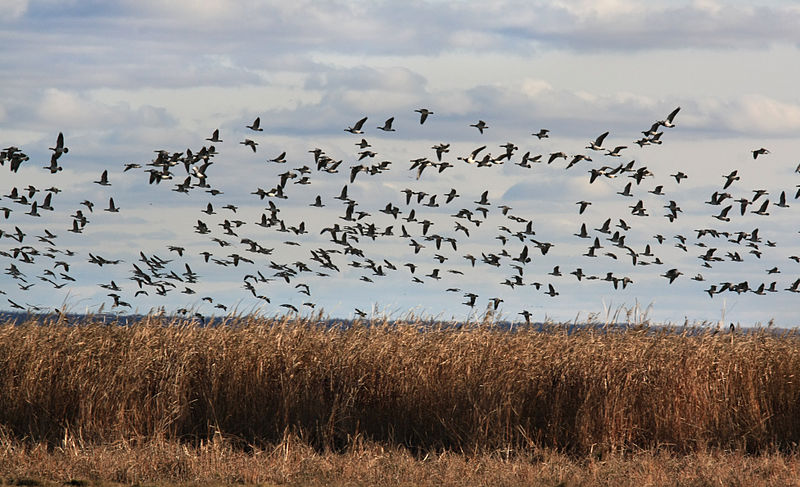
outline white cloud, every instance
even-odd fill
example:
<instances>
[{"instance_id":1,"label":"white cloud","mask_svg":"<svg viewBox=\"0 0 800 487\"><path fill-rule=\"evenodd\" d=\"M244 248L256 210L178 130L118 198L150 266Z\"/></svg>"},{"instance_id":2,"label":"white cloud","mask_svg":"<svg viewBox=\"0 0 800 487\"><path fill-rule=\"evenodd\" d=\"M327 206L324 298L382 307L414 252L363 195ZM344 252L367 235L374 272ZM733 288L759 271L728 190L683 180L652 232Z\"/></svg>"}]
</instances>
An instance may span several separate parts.
<instances>
[{"instance_id":1,"label":"white cloud","mask_svg":"<svg viewBox=\"0 0 800 487\"><path fill-rule=\"evenodd\" d=\"M27 12L29 0L0 0L0 12L3 12L0 16L0 22L9 22L17 20Z\"/></svg>"},{"instance_id":2,"label":"white cloud","mask_svg":"<svg viewBox=\"0 0 800 487\"><path fill-rule=\"evenodd\" d=\"M46 120L48 124L83 129L90 127L98 127L98 121L102 120L102 126L122 131L129 127L136 126L141 128L162 126L173 124L174 120L162 109L151 106L142 106L135 110L125 103L120 103L113 105L104 104L80 93L51 88L45 91L37 108L37 114L41 120Z\"/></svg>"}]
</instances>

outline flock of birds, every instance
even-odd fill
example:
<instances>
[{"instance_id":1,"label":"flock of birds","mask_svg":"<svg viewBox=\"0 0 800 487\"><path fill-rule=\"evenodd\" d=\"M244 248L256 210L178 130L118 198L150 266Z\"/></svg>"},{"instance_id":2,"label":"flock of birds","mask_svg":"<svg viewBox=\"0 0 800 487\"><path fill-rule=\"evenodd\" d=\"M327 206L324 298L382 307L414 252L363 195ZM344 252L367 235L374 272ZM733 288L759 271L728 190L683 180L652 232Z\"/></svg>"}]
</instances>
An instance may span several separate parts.
<instances>
[{"instance_id":1,"label":"flock of birds","mask_svg":"<svg viewBox=\"0 0 800 487\"><path fill-rule=\"evenodd\" d=\"M0 289L11 309L41 311L47 306L28 302L24 295L36 286L67 290L80 279L69 271L82 261L104 268L125 267L129 283L106 282L97 284L108 298L108 307L125 313L139 307L138 299L156 299L180 293L212 304L224 313L230 307L205 291L204 274L213 274L197 265L235 268L245 293L265 304L296 314L316 307L312 291L315 286L337 286L336 279L355 271L364 287L393 275L419 285L430 285L446 277L457 285L443 289L471 309L498 310L503 296L484 296L489 271L503 273L501 284L511 290L528 289L552 297L559 296L558 279L605 282L614 289L624 289L635 282L631 276L613 272L594 274L557 265L545 275L528 272L533 259L546 259L552 248L563 243L538 234L534 218L496 200L491 188L467 197L448 187L432 194L414 187L415 183L467 165L485 169L511 163L525 170L563 165L568 171L585 171L590 185L602 179L619 186L619 199L631 202L624 217L603 215L596 223L579 222L571 239L586 242L585 252L571 259L602 259L629 263L630 267L655 266L669 285L682 277L705 282L702 272L682 271L661 261L658 250L671 242L684 253L696 252L701 267L709 269L721 262L758 261L764 251L777 245L758 229L735 229L729 224L748 214L764 217L790 207L790 201L800 198L800 189L776 194L762 189L742 190L738 170L722 175L718 188L705 203L714 209L709 216L726 225L700 228L687 235L664 236L669 223L675 222L683 210L648 167L634 160L617 163L629 147L622 145L606 146L608 131L589 141L583 152L570 155L562 151L534 154L508 141L495 156L483 145L453 159L449 143L432 145L428 154L410 160L410 186L389 197L385 205L366 207L349 195L356 182L392 171L397 162L383 158L367 139L367 116L343 130L354 136L356 149L347 164L316 147L291 169L286 151L264 162L279 169L268 187L252 187L248 198L264 207L256 221L240 219L241 206L226 200L225 190L213 184L218 147L224 143L217 128L200 149L175 152L161 149L147 162L125 163L117 170L103 170L92 183L111 188L116 178L141 175L143 187L204 195L209 201L199 208L191 229L201 238L202 250L181 242L164 244L162 254L142 251L133 259L106 258L97 250L84 255L57 244L60 232L89 233L98 212L125 213L109 192L103 201L85 200L65 213L56 211L59 187L37 188L32 185L5 189L0 199L0 211L6 223L0 226L0 256L6 277ZM765 268L763 282L734 281L710 282L705 290L709 297L725 293L800 293L800 277L778 287L779 267ZM12 145L0 151L0 164L15 174L22 168L58 175L71 157L62 132L50 150L49 165L34 167L25 151ZM638 218L652 215L639 195L642 187L664 201L658 233L646 241L632 242L628 234ZM650 125L634 143L641 147L661 145L663 135L674 127L680 107ZM290 197L308 216L326 206L332 214L316 229L304 218L297 221L281 213ZM260 117L245 127L250 135L236 143L262 161L259 136L263 131ZM336 178L340 172L341 189L324 196L313 191L319 178ZM387 256L375 241L407 245L404 262ZM273 304L276 286L292 289L298 300ZM575 218L587 217L592 201L576 201ZM34 234L24 228L47 216L48 227ZM663 178L677 186L690 175L678 171ZM422 107L416 110L420 126L436 114ZM395 131L393 117L373 129L388 134ZM480 233L481 251L461 251ZM484 120L472 124L480 138L490 127ZM538 142L551 136L548 128L530 134ZM752 149L753 160L769 155L767 148ZM280 262L276 248L285 249L294 257ZM524 308L518 315L529 323L533 312ZM356 307L353 314L363 318L368 313ZM464 275L470 271L478 276L477 283ZM485 236L497 243L486 248ZM800 256L785 256L798 264ZM191 306L177 311L190 314Z\"/></svg>"}]
</instances>

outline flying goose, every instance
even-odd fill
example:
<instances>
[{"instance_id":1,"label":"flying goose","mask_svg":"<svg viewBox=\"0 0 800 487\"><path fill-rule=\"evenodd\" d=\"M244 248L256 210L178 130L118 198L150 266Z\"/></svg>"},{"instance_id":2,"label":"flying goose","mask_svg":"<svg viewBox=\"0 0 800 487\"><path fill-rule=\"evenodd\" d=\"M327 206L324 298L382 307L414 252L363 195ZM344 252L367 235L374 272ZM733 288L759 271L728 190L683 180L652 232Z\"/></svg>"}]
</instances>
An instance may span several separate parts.
<instances>
[{"instance_id":1,"label":"flying goose","mask_svg":"<svg viewBox=\"0 0 800 487\"><path fill-rule=\"evenodd\" d=\"M368 117L364 117L356 122L352 127L347 128L343 130L354 134L363 134L362 128Z\"/></svg>"},{"instance_id":2,"label":"flying goose","mask_svg":"<svg viewBox=\"0 0 800 487\"><path fill-rule=\"evenodd\" d=\"M249 125L246 127L254 131L262 131L264 130L260 128L260 117L257 117L252 124L253 125Z\"/></svg>"}]
</instances>

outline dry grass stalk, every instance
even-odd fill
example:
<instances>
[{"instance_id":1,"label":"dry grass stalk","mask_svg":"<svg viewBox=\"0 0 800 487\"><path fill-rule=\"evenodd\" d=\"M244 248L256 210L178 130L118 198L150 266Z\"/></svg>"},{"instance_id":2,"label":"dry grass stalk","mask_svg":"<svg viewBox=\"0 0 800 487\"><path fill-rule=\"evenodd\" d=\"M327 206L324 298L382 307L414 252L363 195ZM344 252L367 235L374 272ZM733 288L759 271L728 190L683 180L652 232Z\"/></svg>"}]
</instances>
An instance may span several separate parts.
<instances>
[{"instance_id":1,"label":"dry grass stalk","mask_svg":"<svg viewBox=\"0 0 800 487\"><path fill-rule=\"evenodd\" d=\"M758 452L793 448L800 440L800 348L795 334L778 335L767 331L736 335L657 330L640 327L619 333L590 328L569 334L559 326L545 333L531 330L504 331L490 324L465 327L431 327L418 322L369 322L346 327L321 326L316 319L235 317L224 326L204 327L195 322L151 315L130 326L99 324L90 317L77 325L55 320L46 324L0 325L0 424L10 440L63 445L65 436L81 446L179 441L196 446L221 434L244 452L295 437L318 450L342 451L360 440L405 449L420 456L433 451L523 454L543 448L577 454L641 451L703 452L716 449Z\"/></svg>"}]
</instances>

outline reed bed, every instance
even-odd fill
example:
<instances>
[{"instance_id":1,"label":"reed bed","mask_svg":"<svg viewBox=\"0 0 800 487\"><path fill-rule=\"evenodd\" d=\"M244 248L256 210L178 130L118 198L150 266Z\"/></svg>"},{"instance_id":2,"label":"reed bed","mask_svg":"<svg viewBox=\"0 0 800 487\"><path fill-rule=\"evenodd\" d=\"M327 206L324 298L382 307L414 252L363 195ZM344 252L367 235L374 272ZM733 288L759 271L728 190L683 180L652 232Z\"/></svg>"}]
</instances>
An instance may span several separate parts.
<instances>
[{"instance_id":1,"label":"reed bed","mask_svg":"<svg viewBox=\"0 0 800 487\"><path fill-rule=\"evenodd\" d=\"M488 324L464 326L439 326L421 322L360 321L347 326L322 325L317 319L234 317L217 326L203 326L195 321L149 315L125 327L87 317L79 323L67 323L64 318L0 325L0 435L7 444L65 445L65 437L82 445L138 445L159 441L196 447L223 436L231 446L247 453L295 438L315 451L345 451L362 442L401 449L419 457L433 453L525 455L544 450L591 457L628 452L665 451L675 454L715 451L762 453L794 450L800 440L800 344L797 334L762 331L734 334L692 330L644 328L614 330L589 327L571 330L555 325L546 330L522 329L510 331Z\"/></svg>"}]
</instances>

